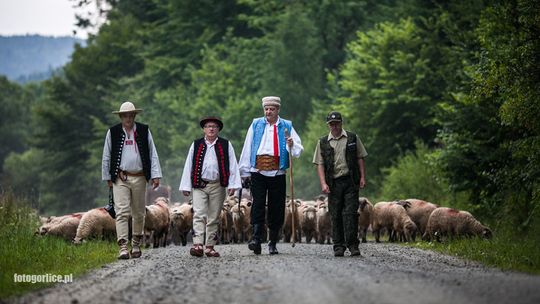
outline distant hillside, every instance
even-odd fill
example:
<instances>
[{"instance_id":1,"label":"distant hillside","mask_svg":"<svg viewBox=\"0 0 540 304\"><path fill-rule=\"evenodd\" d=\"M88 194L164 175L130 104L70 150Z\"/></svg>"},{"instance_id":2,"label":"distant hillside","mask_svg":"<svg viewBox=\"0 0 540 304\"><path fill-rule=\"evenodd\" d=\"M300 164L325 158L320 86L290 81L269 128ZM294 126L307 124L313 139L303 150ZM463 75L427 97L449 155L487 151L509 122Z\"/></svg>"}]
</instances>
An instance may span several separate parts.
<instances>
[{"instance_id":1,"label":"distant hillside","mask_svg":"<svg viewBox=\"0 0 540 304\"><path fill-rule=\"evenodd\" d=\"M35 35L27 35L25 36L0 36L0 74L6 75L11 80L21 82L33 81L47 79L52 74L54 70L62 66L69 61L76 42L84 45L84 40L68 37L50 37Z\"/></svg>"}]
</instances>

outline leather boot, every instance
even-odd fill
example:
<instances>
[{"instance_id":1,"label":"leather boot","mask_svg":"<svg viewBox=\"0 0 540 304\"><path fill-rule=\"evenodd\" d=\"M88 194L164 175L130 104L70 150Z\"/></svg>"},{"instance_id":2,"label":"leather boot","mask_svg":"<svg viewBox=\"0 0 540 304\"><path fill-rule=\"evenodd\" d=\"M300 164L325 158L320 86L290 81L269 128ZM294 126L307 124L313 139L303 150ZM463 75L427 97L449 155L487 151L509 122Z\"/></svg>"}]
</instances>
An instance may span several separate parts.
<instances>
[{"instance_id":1,"label":"leather boot","mask_svg":"<svg viewBox=\"0 0 540 304\"><path fill-rule=\"evenodd\" d=\"M270 230L269 235L269 241L268 245L269 249L269 254L273 255L279 253L276 247L276 245L279 239L279 230Z\"/></svg>"},{"instance_id":2,"label":"leather boot","mask_svg":"<svg viewBox=\"0 0 540 304\"><path fill-rule=\"evenodd\" d=\"M129 259L128 242L128 241L124 239L121 239L117 241L120 248L119 252L118 259Z\"/></svg>"},{"instance_id":3,"label":"leather boot","mask_svg":"<svg viewBox=\"0 0 540 304\"><path fill-rule=\"evenodd\" d=\"M142 235L134 235L132 239L132 249L130 253L132 259L133 258L137 258L141 257L142 254L140 246L142 241Z\"/></svg>"},{"instance_id":4,"label":"leather boot","mask_svg":"<svg viewBox=\"0 0 540 304\"><path fill-rule=\"evenodd\" d=\"M253 230L253 234L252 239L248 244L248 248L254 252L257 255L261 254L262 249L261 246L262 227L263 226L259 224L255 224L252 226Z\"/></svg>"}]
</instances>

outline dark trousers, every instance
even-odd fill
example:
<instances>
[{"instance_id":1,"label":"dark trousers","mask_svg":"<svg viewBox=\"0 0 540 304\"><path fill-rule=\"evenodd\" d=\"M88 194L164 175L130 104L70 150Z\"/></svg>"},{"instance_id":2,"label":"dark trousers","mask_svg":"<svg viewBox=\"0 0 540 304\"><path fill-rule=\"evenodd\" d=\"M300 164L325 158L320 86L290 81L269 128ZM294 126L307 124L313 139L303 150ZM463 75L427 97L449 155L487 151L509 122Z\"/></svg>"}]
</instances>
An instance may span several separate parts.
<instances>
[{"instance_id":1,"label":"dark trousers","mask_svg":"<svg viewBox=\"0 0 540 304\"><path fill-rule=\"evenodd\" d=\"M332 223L332 235L334 247L334 250L339 247L345 248L343 247L351 248L358 247L359 243L358 236L358 219L359 197L359 185L354 185L349 175L335 179L330 187L330 193L328 197L329 201L328 205Z\"/></svg>"},{"instance_id":2,"label":"dark trousers","mask_svg":"<svg viewBox=\"0 0 540 304\"><path fill-rule=\"evenodd\" d=\"M258 224L263 225L265 222L266 212L265 207L268 206L267 222L268 228L272 231L279 231L284 223L285 204L286 194L286 175L280 175L269 177L263 175L259 173L251 173L251 191L253 198L253 202L251 212L251 224L254 225ZM268 205L266 203L268 197ZM262 236L254 236L259 238Z\"/></svg>"}]
</instances>

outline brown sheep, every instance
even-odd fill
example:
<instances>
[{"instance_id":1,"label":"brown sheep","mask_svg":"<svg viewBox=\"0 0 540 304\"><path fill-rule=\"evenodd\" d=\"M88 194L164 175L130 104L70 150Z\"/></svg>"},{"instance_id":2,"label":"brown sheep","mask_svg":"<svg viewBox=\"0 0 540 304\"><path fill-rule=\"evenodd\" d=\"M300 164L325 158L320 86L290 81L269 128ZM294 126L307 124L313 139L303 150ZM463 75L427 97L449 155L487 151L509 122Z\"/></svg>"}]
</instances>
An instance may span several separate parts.
<instances>
[{"instance_id":1,"label":"brown sheep","mask_svg":"<svg viewBox=\"0 0 540 304\"><path fill-rule=\"evenodd\" d=\"M314 201L304 201L301 205L297 210L299 215L300 225L301 230L306 239L306 243L310 243L312 239L317 239L317 209Z\"/></svg>"},{"instance_id":2,"label":"brown sheep","mask_svg":"<svg viewBox=\"0 0 540 304\"><path fill-rule=\"evenodd\" d=\"M411 219L417 226L420 235L422 236L425 232L430 215L435 209L439 207L438 205L425 201L417 199L406 199L405 201L409 203L409 207L406 209L407 213Z\"/></svg>"},{"instance_id":3,"label":"brown sheep","mask_svg":"<svg viewBox=\"0 0 540 304\"><path fill-rule=\"evenodd\" d=\"M116 221L109 214L104 207L92 209L87 212L81 217L77 230L76 235L73 241L74 244L81 244L83 240L93 237L103 238L107 237L111 238L116 237Z\"/></svg>"},{"instance_id":4,"label":"brown sheep","mask_svg":"<svg viewBox=\"0 0 540 304\"><path fill-rule=\"evenodd\" d=\"M144 230L147 231L152 232L153 248L156 248L160 246L166 247L166 243L167 235L169 230L170 222L169 214L168 199L163 197L161 197L156 199L152 205L146 206L146 212L144 224Z\"/></svg>"},{"instance_id":5,"label":"brown sheep","mask_svg":"<svg viewBox=\"0 0 540 304\"><path fill-rule=\"evenodd\" d=\"M371 202L365 197L359 197L359 207L358 212L359 216L358 220L359 230L359 238L363 243L367 243L367 232L370 225L371 225L373 212L373 206Z\"/></svg>"},{"instance_id":6,"label":"brown sheep","mask_svg":"<svg viewBox=\"0 0 540 304\"><path fill-rule=\"evenodd\" d=\"M380 229L386 228L389 233L389 241L394 241L398 235L406 242L411 241L417 228L414 223L407 214L404 207L396 202L379 202L374 207L373 212L372 227L376 242L380 242Z\"/></svg>"},{"instance_id":7,"label":"brown sheep","mask_svg":"<svg viewBox=\"0 0 540 304\"><path fill-rule=\"evenodd\" d=\"M239 206L238 202L238 198L234 198L236 202L231 209L232 220L234 232L233 235L233 240L237 243L245 242L251 238L251 224L250 226L251 208L252 202L248 200L242 199Z\"/></svg>"},{"instance_id":8,"label":"brown sheep","mask_svg":"<svg viewBox=\"0 0 540 304\"><path fill-rule=\"evenodd\" d=\"M169 213L170 221L170 233L173 244L177 245L182 244L182 246L187 246L187 235L191 230L193 226L193 209L191 204L185 203L181 204L176 202L170 209Z\"/></svg>"},{"instance_id":9,"label":"brown sheep","mask_svg":"<svg viewBox=\"0 0 540 304\"><path fill-rule=\"evenodd\" d=\"M492 233L490 229L483 225L468 212L445 207L439 207L432 212L428 221L426 231L423 237L426 240L431 240L435 237L438 242L442 236L454 237L465 236L467 237L472 236L479 236L488 239L492 237Z\"/></svg>"},{"instance_id":10,"label":"brown sheep","mask_svg":"<svg viewBox=\"0 0 540 304\"><path fill-rule=\"evenodd\" d=\"M292 210L291 199L286 202L283 232L284 242L292 242L292 225L293 215ZM296 235L296 242L301 242L301 231L300 226L299 213L297 212L294 215L294 220ZM302 204L300 200L295 200L295 205L297 211Z\"/></svg>"}]
</instances>

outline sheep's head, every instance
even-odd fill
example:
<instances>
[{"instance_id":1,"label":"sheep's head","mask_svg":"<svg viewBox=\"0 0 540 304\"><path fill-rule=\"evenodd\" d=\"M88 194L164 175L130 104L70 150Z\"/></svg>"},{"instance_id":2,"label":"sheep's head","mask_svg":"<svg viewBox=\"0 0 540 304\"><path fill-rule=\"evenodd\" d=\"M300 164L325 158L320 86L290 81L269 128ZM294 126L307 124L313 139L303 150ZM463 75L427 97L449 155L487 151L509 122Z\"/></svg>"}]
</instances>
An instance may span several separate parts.
<instances>
[{"instance_id":1,"label":"sheep's head","mask_svg":"<svg viewBox=\"0 0 540 304\"><path fill-rule=\"evenodd\" d=\"M482 233L482 237L485 239L491 239L493 237L492 232L489 228L488 228L487 227L483 229Z\"/></svg>"},{"instance_id":2,"label":"sheep's head","mask_svg":"<svg viewBox=\"0 0 540 304\"><path fill-rule=\"evenodd\" d=\"M410 208L411 207L411 203L408 201L404 200L403 200L396 201L397 204L402 206L406 209Z\"/></svg>"}]
</instances>

